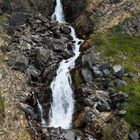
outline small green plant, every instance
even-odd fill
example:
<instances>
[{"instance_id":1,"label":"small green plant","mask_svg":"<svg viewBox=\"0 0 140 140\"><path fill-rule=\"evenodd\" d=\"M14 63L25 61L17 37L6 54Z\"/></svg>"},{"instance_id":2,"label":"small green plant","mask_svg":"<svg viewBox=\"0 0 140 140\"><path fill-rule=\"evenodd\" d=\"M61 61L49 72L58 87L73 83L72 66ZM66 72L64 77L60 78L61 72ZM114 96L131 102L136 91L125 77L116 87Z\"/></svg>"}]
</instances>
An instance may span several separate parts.
<instances>
[{"instance_id":1,"label":"small green plant","mask_svg":"<svg viewBox=\"0 0 140 140\"><path fill-rule=\"evenodd\" d=\"M4 118L5 114L5 110L4 97L3 99L2 95L0 90L0 124L1 124Z\"/></svg>"}]
</instances>

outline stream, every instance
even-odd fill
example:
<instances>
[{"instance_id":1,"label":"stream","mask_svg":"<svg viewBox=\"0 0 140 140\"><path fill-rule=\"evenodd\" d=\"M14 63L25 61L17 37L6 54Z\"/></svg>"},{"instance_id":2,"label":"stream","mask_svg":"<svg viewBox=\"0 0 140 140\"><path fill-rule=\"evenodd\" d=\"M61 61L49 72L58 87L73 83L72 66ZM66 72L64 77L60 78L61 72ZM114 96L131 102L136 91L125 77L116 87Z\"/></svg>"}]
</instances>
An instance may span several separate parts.
<instances>
[{"instance_id":1,"label":"stream","mask_svg":"<svg viewBox=\"0 0 140 140\"><path fill-rule=\"evenodd\" d=\"M74 102L75 102L73 97L72 82L70 72L70 70L74 68L75 64L75 60L77 59L80 54L79 47L80 49L80 43L78 43L83 41L79 39L76 36L76 34L74 28L71 26L69 26L71 30L71 36L72 36L74 41L73 46L73 50L74 56L68 59L69 60L64 60L61 62L59 67L57 71L57 75L51 84L52 96L52 100L50 112L50 119L49 126L52 127L56 128L60 127L64 129L68 129L70 128L72 124L72 120L74 109ZM65 21L61 0L57 0L56 3L55 11L51 19L59 22L65 22Z\"/></svg>"}]
</instances>

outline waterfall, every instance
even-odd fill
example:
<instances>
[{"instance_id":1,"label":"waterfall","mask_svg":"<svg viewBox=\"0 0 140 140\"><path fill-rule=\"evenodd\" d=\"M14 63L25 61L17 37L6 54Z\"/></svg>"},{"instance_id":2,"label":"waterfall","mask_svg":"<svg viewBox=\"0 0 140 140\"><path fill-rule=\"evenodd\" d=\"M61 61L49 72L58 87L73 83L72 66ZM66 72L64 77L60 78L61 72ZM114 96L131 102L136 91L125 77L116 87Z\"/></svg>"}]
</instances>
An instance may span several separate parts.
<instances>
[{"instance_id":1,"label":"waterfall","mask_svg":"<svg viewBox=\"0 0 140 140\"><path fill-rule=\"evenodd\" d=\"M37 100L38 111L40 114L41 123L42 127L46 127L46 122L43 117L43 109L39 101Z\"/></svg>"},{"instance_id":2,"label":"waterfall","mask_svg":"<svg viewBox=\"0 0 140 140\"><path fill-rule=\"evenodd\" d=\"M61 0L56 0L55 12L54 13L52 16L52 20L55 21L55 20L59 22L64 22L65 21L64 14L61 2Z\"/></svg>"},{"instance_id":3,"label":"waterfall","mask_svg":"<svg viewBox=\"0 0 140 140\"><path fill-rule=\"evenodd\" d=\"M75 55L67 60L62 60L59 67L57 71L57 75L51 84L52 96L52 102L51 104L49 126L52 127L56 127L54 128L60 127L64 129L69 129L71 126L72 122L72 118L74 110L74 102L73 93L72 86L71 88L72 82L70 72L70 70L74 68L75 64L75 60L76 60L80 53L79 50L80 46L79 42L83 41L81 40L79 40L76 36L76 34L74 28L70 26L71 30L71 36L72 36L74 41L73 46L73 51ZM60 0L56 0L56 5L54 15L53 13L52 19L57 21L60 22L65 22L63 10L62 5Z\"/></svg>"}]
</instances>

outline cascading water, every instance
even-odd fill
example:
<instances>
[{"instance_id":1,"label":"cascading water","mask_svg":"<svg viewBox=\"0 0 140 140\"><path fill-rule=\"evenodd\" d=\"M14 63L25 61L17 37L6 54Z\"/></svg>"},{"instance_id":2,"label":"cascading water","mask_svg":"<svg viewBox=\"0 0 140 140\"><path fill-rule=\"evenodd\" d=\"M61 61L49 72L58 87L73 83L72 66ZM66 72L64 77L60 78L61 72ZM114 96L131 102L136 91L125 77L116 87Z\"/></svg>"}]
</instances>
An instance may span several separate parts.
<instances>
[{"instance_id":1,"label":"cascading water","mask_svg":"<svg viewBox=\"0 0 140 140\"><path fill-rule=\"evenodd\" d=\"M57 75L51 84L52 96L52 100L50 114L50 122L49 126L52 127L56 127L54 128L60 127L64 129L69 129L71 126L73 113L74 111L74 104L73 91L71 85L72 83L71 78L70 71L75 65L75 61L79 55L80 54L79 50L80 46L79 42L82 42L82 40L79 40L76 36L74 28L70 26L71 30L71 36L72 36L74 41L76 41L73 44L73 51L75 55L69 59L68 60L64 60L61 62L59 67L57 71ZM65 22L63 10L61 2L61 0L56 0L56 4L55 11L52 17L52 19L57 21L60 22Z\"/></svg>"},{"instance_id":2,"label":"cascading water","mask_svg":"<svg viewBox=\"0 0 140 140\"><path fill-rule=\"evenodd\" d=\"M65 21L64 14L61 2L61 0L56 0L55 12L54 13L52 16L52 20L54 21L63 22Z\"/></svg>"},{"instance_id":3,"label":"cascading water","mask_svg":"<svg viewBox=\"0 0 140 140\"><path fill-rule=\"evenodd\" d=\"M40 114L41 123L42 127L46 127L46 122L43 117L43 110L41 105L39 101L37 100L38 111Z\"/></svg>"}]
</instances>

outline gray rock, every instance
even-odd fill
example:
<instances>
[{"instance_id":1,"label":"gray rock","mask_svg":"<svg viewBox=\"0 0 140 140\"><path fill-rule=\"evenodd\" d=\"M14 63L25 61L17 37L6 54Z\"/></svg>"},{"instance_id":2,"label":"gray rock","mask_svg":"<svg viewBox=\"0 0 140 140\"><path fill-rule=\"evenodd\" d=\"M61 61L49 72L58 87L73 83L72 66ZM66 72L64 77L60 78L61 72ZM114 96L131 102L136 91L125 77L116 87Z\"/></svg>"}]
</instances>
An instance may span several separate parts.
<instances>
[{"instance_id":1,"label":"gray rock","mask_svg":"<svg viewBox=\"0 0 140 140\"><path fill-rule=\"evenodd\" d=\"M119 88L120 88L127 85L126 81L118 79L117 79L115 83L116 87Z\"/></svg>"},{"instance_id":2,"label":"gray rock","mask_svg":"<svg viewBox=\"0 0 140 140\"><path fill-rule=\"evenodd\" d=\"M139 139L139 135L137 131L132 132L129 136L130 140L138 140Z\"/></svg>"},{"instance_id":3,"label":"gray rock","mask_svg":"<svg viewBox=\"0 0 140 140\"><path fill-rule=\"evenodd\" d=\"M42 22L46 23L50 22L49 21L46 17L42 16L39 17L39 18Z\"/></svg>"},{"instance_id":4,"label":"gray rock","mask_svg":"<svg viewBox=\"0 0 140 140\"><path fill-rule=\"evenodd\" d=\"M103 71L103 75L106 77L109 77L111 73L108 69L104 69Z\"/></svg>"},{"instance_id":5,"label":"gray rock","mask_svg":"<svg viewBox=\"0 0 140 140\"><path fill-rule=\"evenodd\" d=\"M25 73L29 76L33 76L35 78L39 76L40 76L41 73L42 72L35 67L36 66L30 65L29 66L26 70Z\"/></svg>"},{"instance_id":6,"label":"gray rock","mask_svg":"<svg viewBox=\"0 0 140 140\"><path fill-rule=\"evenodd\" d=\"M9 61L9 65L14 69L21 71L25 71L25 70L28 66L28 59L23 55L19 52L16 52L18 53L14 53L16 54L12 56Z\"/></svg>"},{"instance_id":7,"label":"gray rock","mask_svg":"<svg viewBox=\"0 0 140 140\"><path fill-rule=\"evenodd\" d=\"M88 106L94 106L95 102L91 99L90 98L86 98L85 100L84 98L84 103Z\"/></svg>"},{"instance_id":8,"label":"gray rock","mask_svg":"<svg viewBox=\"0 0 140 140\"><path fill-rule=\"evenodd\" d=\"M31 37L34 42L36 43L40 43L41 41L41 39L39 35L32 35Z\"/></svg>"},{"instance_id":9,"label":"gray rock","mask_svg":"<svg viewBox=\"0 0 140 140\"><path fill-rule=\"evenodd\" d=\"M45 31L46 28L42 26L39 26L38 29L37 27L35 31L37 32L41 32Z\"/></svg>"},{"instance_id":10,"label":"gray rock","mask_svg":"<svg viewBox=\"0 0 140 140\"><path fill-rule=\"evenodd\" d=\"M109 79L105 79L101 80L101 83L100 84L102 88L107 89L109 88Z\"/></svg>"},{"instance_id":11,"label":"gray rock","mask_svg":"<svg viewBox=\"0 0 140 140\"><path fill-rule=\"evenodd\" d=\"M117 108L122 110L126 101L128 100L128 94L126 93L114 93L110 95L111 100L111 104L110 104L112 108Z\"/></svg>"},{"instance_id":12,"label":"gray rock","mask_svg":"<svg viewBox=\"0 0 140 140\"><path fill-rule=\"evenodd\" d=\"M39 65L40 66L45 67L46 66L50 55L49 51L43 48L38 48L37 53L37 58L36 58Z\"/></svg>"},{"instance_id":13,"label":"gray rock","mask_svg":"<svg viewBox=\"0 0 140 140\"><path fill-rule=\"evenodd\" d=\"M96 59L95 59L94 55L87 54L89 55L83 55L82 58L82 64L85 66L89 66L92 70L93 65L96 63Z\"/></svg>"},{"instance_id":14,"label":"gray rock","mask_svg":"<svg viewBox=\"0 0 140 140\"><path fill-rule=\"evenodd\" d=\"M105 111L109 111L111 108L107 100L103 99L102 99L98 102L97 109L102 112Z\"/></svg>"},{"instance_id":15,"label":"gray rock","mask_svg":"<svg viewBox=\"0 0 140 140\"><path fill-rule=\"evenodd\" d=\"M57 52L60 52L65 50L65 43L64 45L63 40L51 38L52 37L46 37L46 41L45 39L46 43L46 46L47 44L48 48L53 50Z\"/></svg>"},{"instance_id":16,"label":"gray rock","mask_svg":"<svg viewBox=\"0 0 140 140\"><path fill-rule=\"evenodd\" d=\"M94 66L92 68L94 76L96 77L100 77L102 74L102 73L99 69L98 67Z\"/></svg>"},{"instance_id":17,"label":"gray rock","mask_svg":"<svg viewBox=\"0 0 140 140\"><path fill-rule=\"evenodd\" d=\"M119 65L115 65L113 68L113 74L117 77L123 77L124 75L124 68L123 67Z\"/></svg>"},{"instance_id":18,"label":"gray rock","mask_svg":"<svg viewBox=\"0 0 140 140\"><path fill-rule=\"evenodd\" d=\"M75 140L75 135L73 131L68 131L64 136L65 139L68 140Z\"/></svg>"},{"instance_id":19,"label":"gray rock","mask_svg":"<svg viewBox=\"0 0 140 140\"><path fill-rule=\"evenodd\" d=\"M71 28L70 30L69 26L63 26L60 28L61 30L64 34L70 34L71 32Z\"/></svg>"},{"instance_id":20,"label":"gray rock","mask_svg":"<svg viewBox=\"0 0 140 140\"><path fill-rule=\"evenodd\" d=\"M86 68L83 68L81 71L82 76L85 82L88 82L93 80L92 74L90 70Z\"/></svg>"}]
</instances>

